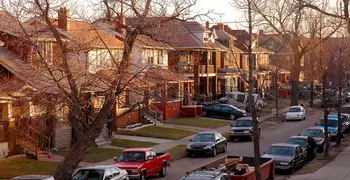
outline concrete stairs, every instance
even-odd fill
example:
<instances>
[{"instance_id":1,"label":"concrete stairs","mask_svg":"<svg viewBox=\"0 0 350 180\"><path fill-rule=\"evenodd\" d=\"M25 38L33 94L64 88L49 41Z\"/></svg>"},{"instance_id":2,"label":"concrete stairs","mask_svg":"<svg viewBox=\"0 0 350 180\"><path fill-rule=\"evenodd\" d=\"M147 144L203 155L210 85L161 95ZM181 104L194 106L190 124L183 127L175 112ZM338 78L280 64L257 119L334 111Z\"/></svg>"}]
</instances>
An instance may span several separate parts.
<instances>
[{"instance_id":1,"label":"concrete stairs","mask_svg":"<svg viewBox=\"0 0 350 180\"><path fill-rule=\"evenodd\" d=\"M103 127L102 132L101 130L100 135L96 138L94 144L95 142L95 146L99 146L110 145L111 141L109 139L108 131L109 131L107 127L107 125L106 123Z\"/></svg>"}]
</instances>

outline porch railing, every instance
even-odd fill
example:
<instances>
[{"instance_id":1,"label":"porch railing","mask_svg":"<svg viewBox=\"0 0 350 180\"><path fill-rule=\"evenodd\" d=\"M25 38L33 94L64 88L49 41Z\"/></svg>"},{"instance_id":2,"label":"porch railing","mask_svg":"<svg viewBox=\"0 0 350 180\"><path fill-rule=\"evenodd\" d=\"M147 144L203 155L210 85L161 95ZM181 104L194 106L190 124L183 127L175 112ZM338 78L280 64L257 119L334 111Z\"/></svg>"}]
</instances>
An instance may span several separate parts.
<instances>
[{"instance_id":1,"label":"porch railing","mask_svg":"<svg viewBox=\"0 0 350 180\"><path fill-rule=\"evenodd\" d=\"M48 155L46 156L50 157L51 142L51 138L50 137L43 134L28 124L25 127L23 124L19 126L16 126L15 129L16 143L20 145L26 150L32 152L26 152L29 153L33 153L34 156L38 159L40 155Z\"/></svg>"}]
</instances>

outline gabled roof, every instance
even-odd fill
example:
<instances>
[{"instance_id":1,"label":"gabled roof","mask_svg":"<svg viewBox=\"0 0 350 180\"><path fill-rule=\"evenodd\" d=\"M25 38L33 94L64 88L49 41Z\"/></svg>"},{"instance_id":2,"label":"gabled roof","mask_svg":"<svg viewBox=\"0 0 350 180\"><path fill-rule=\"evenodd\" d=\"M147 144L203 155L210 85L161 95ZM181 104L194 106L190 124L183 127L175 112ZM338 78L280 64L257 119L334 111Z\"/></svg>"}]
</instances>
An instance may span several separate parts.
<instances>
[{"instance_id":1,"label":"gabled roof","mask_svg":"<svg viewBox=\"0 0 350 180\"><path fill-rule=\"evenodd\" d=\"M209 29L205 27L201 24L196 21L185 21L184 20L183 25L189 32L210 32L210 30Z\"/></svg>"}]
</instances>

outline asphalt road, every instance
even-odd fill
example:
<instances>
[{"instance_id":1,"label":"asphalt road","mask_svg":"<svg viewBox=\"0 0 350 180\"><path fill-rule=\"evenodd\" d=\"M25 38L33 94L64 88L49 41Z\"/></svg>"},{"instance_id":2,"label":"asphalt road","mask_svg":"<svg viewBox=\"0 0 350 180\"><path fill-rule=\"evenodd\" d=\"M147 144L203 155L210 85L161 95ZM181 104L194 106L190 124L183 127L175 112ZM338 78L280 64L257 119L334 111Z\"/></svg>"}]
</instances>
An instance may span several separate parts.
<instances>
[{"instance_id":1,"label":"asphalt road","mask_svg":"<svg viewBox=\"0 0 350 180\"><path fill-rule=\"evenodd\" d=\"M260 145L261 153L265 152L271 144L276 143L286 142L290 136L296 135L302 132L306 128L314 125L323 116L323 112L316 110L311 111L307 113L307 119L303 121L299 122L288 122L280 123L274 126L263 129L261 134ZM253 156L253 142L228 142L228 152L223 154L218 154L217 157L198 157L184 158L174 162L170 165L172 166L167 169L167 176L163 179L170 180L178 180L184 175L186 171L204 165L204 164L224 156L230 155L247 156ZM158 177L153 177L149 179L161 179ZM277 179L283 179L285 178L277 177Z\"/></svg>"}]
</instances>

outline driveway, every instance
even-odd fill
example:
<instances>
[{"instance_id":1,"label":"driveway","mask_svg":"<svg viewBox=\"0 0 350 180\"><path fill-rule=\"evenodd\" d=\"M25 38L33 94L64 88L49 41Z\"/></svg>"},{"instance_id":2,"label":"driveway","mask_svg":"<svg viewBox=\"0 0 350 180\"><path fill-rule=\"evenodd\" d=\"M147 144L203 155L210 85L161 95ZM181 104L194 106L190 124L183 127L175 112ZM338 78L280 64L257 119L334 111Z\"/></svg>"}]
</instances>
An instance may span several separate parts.
<instances>
[{"instance_id":1,"label":"driveway","mask_svg":"<svg viewBox=\"0 0 350 180\"><path fill-rule=\"evenodd\" d=\"M307 112L307 120L299 122L286 122L278 124L272 127L267 128L262 130L262 136L260 140L260 145L261 153L265 152L270 145L274 143L285 142L290 136L299 134L306 128L314 125L319 119L323 117L323 111L314 110L311 112ZM186 171L197 167L221 157L229 155L249 156L253 156L253 142L228 142L228 152L224 154L220 154L216 157L205 157L199 158L195 157L189 158L184 158L179 160L172 163L170 168L167 169L168 176L164 179L171 180L178 180L184 175ZM159 177L153 177L149 179L159 179Z\"/></svg>"}]
</instances>

